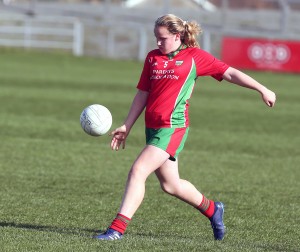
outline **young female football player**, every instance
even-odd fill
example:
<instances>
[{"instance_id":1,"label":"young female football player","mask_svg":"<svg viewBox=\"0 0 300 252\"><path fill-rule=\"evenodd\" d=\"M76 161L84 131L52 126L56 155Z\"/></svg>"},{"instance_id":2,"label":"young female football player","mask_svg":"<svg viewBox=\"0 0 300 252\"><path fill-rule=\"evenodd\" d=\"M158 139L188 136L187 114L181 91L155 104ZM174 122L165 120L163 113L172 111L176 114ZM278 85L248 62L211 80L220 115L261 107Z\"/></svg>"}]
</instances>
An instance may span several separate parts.
<instances>
[{"instance_id":1,"label":"young female football player","mask_svg":"<svg viewBox=\"0 0 300 252\"><path fill-rule=\"evenodd\" d=\"M145 108L145 122L146 144L134 162L129 173L123 199L119 211L107 231L94 237L101 240L112 240L121 239L132 217L142 202L144 196L146 179L151 173L155 172L163 191L185 202L198 210L210 220L215 240L223 240L225 233L225 227L223 222L224 206L222 202L216 202L207 198L197 190L195 186L189 182L180 178L178 170L178 155L183 148L188 135L189 129L188 101L191 95L196 79L200 76L211 76L219 81L224 80L257 91L261 94L262 100L270 107L274 106L276 98L274 93L246 74L225 64L200 48L196 39L201 30L196 22L187 22L172 14L168 14L157 19L155 23L154 32L157 42L158 49L150 51L145 60L143 70L137 86L137 93L133 101L127 117L123 125L113 131L111 145L112 150L119 150L120 147L125 148L125 142L136 120Z\"/></svg>"}]
</instances>

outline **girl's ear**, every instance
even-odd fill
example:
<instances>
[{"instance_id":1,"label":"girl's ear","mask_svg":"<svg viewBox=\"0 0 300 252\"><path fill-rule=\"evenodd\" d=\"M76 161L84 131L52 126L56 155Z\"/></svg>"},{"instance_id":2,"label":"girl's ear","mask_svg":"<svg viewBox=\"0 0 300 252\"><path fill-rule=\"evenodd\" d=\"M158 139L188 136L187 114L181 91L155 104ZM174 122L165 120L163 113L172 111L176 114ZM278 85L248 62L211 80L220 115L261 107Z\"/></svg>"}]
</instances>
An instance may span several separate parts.
<instances>
[{"instance_id":1,"label":"girl's ear","mask_svg":"<svg viewBox=\"0 0 300 252\"><path fill-rule=\"evenodd\" d=\"M181 40L181 37L179 33L178 32L175 36L175 41Z\"/></svg>"}]
</instances>

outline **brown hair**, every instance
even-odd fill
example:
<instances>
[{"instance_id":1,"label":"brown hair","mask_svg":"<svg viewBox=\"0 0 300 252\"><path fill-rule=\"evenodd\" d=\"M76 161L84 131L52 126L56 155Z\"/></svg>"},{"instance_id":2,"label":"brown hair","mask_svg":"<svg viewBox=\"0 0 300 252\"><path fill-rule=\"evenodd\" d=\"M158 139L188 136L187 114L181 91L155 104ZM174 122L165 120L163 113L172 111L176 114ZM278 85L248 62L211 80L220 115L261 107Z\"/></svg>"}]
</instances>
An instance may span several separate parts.
<instances>
[{"instance_id":1,"label":"brown hair","mask_svg":"<svg viewBox=\"0 0 300 252\"><path fill-rule=\"evenodd\" d=\"M167 27L168 31L173 34L175 34L179 33L181 37L181 41L188 47L200 47L200 46L197 40L197 36L202 32L202 30L200 26L197 22L193 21L185 21L178 17L172 14L168 14L158 18L155 23L155 28L158 27L163 26Z\"/></svg>"}]
</instances>

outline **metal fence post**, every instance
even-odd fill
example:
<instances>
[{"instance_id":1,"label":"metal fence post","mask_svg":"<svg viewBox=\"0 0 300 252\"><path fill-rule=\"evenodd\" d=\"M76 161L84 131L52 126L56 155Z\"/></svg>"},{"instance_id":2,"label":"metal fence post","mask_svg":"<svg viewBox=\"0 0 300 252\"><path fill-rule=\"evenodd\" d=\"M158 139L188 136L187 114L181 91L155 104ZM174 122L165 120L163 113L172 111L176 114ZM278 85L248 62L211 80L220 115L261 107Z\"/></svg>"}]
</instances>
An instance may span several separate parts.
<instances>
[{"instance_id":1,"label":"metal fence post","mask_svg":"<svg viewBox=\"0 0 300 252\"><path fill-rule=\"evenodd\" d=\"M140 37L140 42L138 58L139 60L143 61L145 57L145 53L147 48L147 35L146 31L142 28L139 29Z\"/></svg>"},{"instance_id":2,"label":"metal fence post","mask_svg":"<svg viewBox=\"0 0 300 252\"><path fill-rule=\"evenodd\" d=\"M73 54L77 56L82 56L83 54L83 43L84 39L83 38L84 34L83 27L82 23L78 20L77 19L74 23L74 27L73 33L74 31L73 48Z\"/></svg>"},{"instance_id":3,"label":"metal fence post","mask_svg":"<svg viewBox=\"0 0 300 252\"><path fill-rule=\"evenodd\" d=\"M281 8L281 13L280 24L281 32L284 33L287 31L288 25L288 20L290 12L290 7L288 3L284 0L279 0L278 2Z\"/></svg>"},{"instance_id":4,"label":"metal fence post","mask_svg":"<svg viewBox=\"0 0 300 252\"><path fill-rule=\"evenodd\" d=\"M107 49L108 55L109 57L113 57L114 56L115 40L114 35L115 37L114 33L114 30L113 29L109 29L108 31L107 40Z\"/></svg>"},{"instance_id":5,"label":"metal fence post","mask_svg":"<svg viewBox=\"0 0 300 252\"><path fill-rule=\"evenodd\" d=\"M24 48L29 48L31 47L32 31L32 21L29 19L25 19L24 22L25 23L24 30Z\"/></svg>"},{"instance_id":6,"label":"metal fence post","mask_svg":"<svg viewBox=\"0 0 300 252\"><path fill-rule=\"evenodd\" d=\"M211 34L209 30L206 30L203 34L202 40L203 44L203 50L208 51L206 52L211 52Z\"/></svg>"}]
</instances>

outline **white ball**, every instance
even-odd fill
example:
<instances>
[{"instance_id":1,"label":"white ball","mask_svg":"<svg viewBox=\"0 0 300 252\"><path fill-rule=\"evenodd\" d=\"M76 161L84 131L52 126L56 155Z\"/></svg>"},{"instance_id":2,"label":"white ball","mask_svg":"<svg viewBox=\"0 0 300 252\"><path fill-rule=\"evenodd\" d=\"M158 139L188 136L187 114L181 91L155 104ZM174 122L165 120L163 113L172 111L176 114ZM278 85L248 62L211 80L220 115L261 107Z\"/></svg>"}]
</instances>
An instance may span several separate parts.
<instances>
[{"instance_id":1,"label":"white ball","mask_svg":"<svg viewBox=\"0 0 300 252\"><path fill-rule=\"evenodd\" d=\"M112 116L110 112L105 106L97 104L93 104L85 108L82 112L80 116L80 121L82 129L88 134L92 136L99 136L103 135L107 133L111 127L112 123Z\"/></svg>"}]
</instances>

